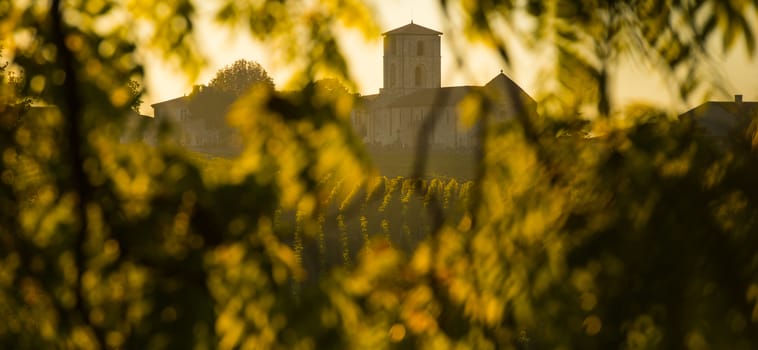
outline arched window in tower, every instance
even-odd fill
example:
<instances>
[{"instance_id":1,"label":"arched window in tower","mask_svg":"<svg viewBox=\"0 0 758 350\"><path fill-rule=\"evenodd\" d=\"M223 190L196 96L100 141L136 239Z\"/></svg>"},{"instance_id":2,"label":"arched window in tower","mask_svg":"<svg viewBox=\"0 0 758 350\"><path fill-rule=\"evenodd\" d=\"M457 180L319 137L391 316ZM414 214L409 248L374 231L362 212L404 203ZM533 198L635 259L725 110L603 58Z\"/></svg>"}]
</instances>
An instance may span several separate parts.
<instances>
[{"instance_id":1,"label":"arched window in tower","mask_svg":"<svg viewBox=\"0 0 758 350\"><path fill-rule=\"evenodd\" d=\"M395 64L390 64L389 71L389 87L394 87L396 84L396 71Z\"/></svg>"},{"instance_id":2,"label":"arched window in tower","mask_svg":"<svg viewBox=\"0 0 758 350\"><path fill-rule=\"evenodd\" d=\"M418 41L417 44L417 56L423 56L424 54L424 42L422 41Z\"/></svg>"},{"instance_id":3,"label":"arched window in tower","mask_svg":"<svg viewBox=\"0 0 758 350\"><path fill-rule=\"evenodd\" d=\"M423 85L424 76L423 75L423 67L420 65L415 68L415 86L419 87Z\"/></svg>"}]
</instances>

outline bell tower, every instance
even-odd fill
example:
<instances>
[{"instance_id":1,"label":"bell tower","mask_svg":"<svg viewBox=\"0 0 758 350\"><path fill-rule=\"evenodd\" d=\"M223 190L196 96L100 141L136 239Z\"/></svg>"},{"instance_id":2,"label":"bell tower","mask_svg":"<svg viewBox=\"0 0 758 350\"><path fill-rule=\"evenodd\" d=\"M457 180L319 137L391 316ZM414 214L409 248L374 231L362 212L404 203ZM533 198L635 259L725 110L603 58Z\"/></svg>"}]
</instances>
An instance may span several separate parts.
<instances>
[{"instance_id":1,"label":"bell tower","mask_svg":"<svg viewBox=\"0 0 758 350\"><path fill-rule=\"evenodd\" d=\"M440 37L443 33L417 25L412 22L409 24L383 33L384 41L383 74L384 74L383 87L379 92L383 94L405 95L422 88L437 88L441 87Z\"/></svg>"}]
</instances>

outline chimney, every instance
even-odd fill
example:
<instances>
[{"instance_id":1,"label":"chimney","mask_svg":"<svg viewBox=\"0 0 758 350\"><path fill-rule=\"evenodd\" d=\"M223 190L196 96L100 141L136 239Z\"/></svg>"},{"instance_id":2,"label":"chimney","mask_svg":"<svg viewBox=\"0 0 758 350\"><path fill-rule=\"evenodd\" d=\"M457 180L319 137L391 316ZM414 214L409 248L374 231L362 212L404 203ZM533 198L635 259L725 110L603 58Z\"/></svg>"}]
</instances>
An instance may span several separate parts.
<instances>
[{"instance_id":1,"label":"chimney","mask_svg":"<svg viewBox=\"0 0 758 350\"><path fill-rule=\"evenodd\" d=\"M743 101L743 95L741 94L738 94L734 95L734 100L736 103L741 104Z\"/></svg>"}]
</instances>

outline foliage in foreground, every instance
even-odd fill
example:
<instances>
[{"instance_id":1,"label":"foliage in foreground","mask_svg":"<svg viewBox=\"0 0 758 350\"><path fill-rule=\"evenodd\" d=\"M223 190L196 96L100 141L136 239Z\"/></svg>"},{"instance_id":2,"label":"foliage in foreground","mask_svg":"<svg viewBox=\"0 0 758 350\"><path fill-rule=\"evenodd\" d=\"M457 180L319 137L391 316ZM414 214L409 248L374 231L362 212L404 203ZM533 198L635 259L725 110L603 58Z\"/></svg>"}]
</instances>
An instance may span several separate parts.
<instances>
[{"instance_id":1,"label":"foliage in foreground","mask_svg":"<svg viewBox=\"0 0 758 350\"><path fill-rule=\"evenodd\" d=\"M296 247L282 233L281 212L296 212L294 234L316 241L325 203L344 203L358 186L376 187L365 158L347 123L351 100L321 93L313 83L286 97L264 89L251 90L231 108L229 120L247 140L242 155L221 172L210 169L167 142L157 148L117 142L119 120L130 108L128 80L141 74L126 34L90 22L112 9L93 4L60 12L2 2L2 32L33 28L35 37L14 47L14 63L26 69L23 96L32 95L55 108L28 108L3 77L0 113L0 343L5 348L403 348L754 348L758 341L758 197L755 123L721 143L703 136L692 123L648 114L644 120L601 119L584 125L558 118L529 119L519 115L510 122L485 129L477 175L457 216L444 213L444 200L417 181L409 181L414 197L431 193L426 207L430 235L406 253L397 242L375 237L347 265L323 272L315 283L308 283ZM278 2L265 1L252 6L230 1L219 8L219 18L234 22L246 17L254 32L274 31L276 39L306 34L291 41L307 51L310 69L346 71L329 28L336 21L355 24L365 9L354 2L324 2L304 16ZM154 17L157 47L172 48L168 58L194 58L189 40L192 4L178 0L175 13ZM585 32L602 37L603 13L619 14L623 2L611 2L597 17L585 16ZM152 9L126 3L136 17L153 15ZM486 30L487 16L472 16L476 30ZM704 1L720 12L722 2ZM463 112L486 111L486 99L481 106ZM481 8L496 13L507 8ZM579 15L588 9L570 7ZM303 76L314 81L314 70ZM540 17L553 13L534 10Z\"/></svg>"}]
</instances>

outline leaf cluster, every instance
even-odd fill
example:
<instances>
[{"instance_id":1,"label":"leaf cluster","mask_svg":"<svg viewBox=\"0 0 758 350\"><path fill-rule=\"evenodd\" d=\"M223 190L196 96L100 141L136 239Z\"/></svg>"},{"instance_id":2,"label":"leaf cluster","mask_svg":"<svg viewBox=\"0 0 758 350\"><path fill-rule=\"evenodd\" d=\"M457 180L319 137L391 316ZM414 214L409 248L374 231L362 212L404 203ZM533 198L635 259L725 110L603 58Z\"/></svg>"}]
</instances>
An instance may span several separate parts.
<instances>
[{"instance_id":1,"label":"leaf cluster","mask_svg":"<svg viewBox=\"0 0 758 350\"><path fill-rule=\"evenodd\" d=\"M527 114L517 105L515 118L501 123L490 122L487 97L478 99L463 112L476 113L481 137L476 181L465 185L439 179L375 180L368 158L349 123L354 97L328 83L312 82L325 72L350 81L334 27L345 24L372 33L369 8L359 1L329 1L305 4L295 1L222 2L216 13L221 23L249 28L256 37L265 38L303 72L301 88L288 92L254 88L230 106L227 117L245 142L239 158L210 160L162 142L156 146L119 141L120 122L133 103L129 80L141 81L136 44L157 48L168 60L180 61L190 76L200 65L193 39L194 2L182 0L149 4L137 1L52 2L48 4L0 2L0 37L9 38L12 64L24 70L20 91L0 80L0 321L0 345L4 348L216 348L285 349L345 348L512 349L543 348L754 348L758 341L758 189L756 185L756 115L726 141L706 137L691 120L672 120L647 109L638 120L567 121L556 116ZM486 39L505 56L507 51L492 21L506 19L523 5L538 23L536 33L555 40L574 59L586 66L602 113L607 61L622 51L664 57L671 72L696 63L702 36L753 37L750 25L701 22L701 16L733 19L752 7L746 2L696 2L622 1L461 2L467 30ZM343 266L322 270L318 280L307 278L307 244L319 240L330 204L336 207L335 236L346 252ZM419 242L409 238L412 223L383 217L378 222L350 217L352 208L364 206L382 214L428 212L430 234ZM151 25L149 41L129 30L139 20ZM639 46L623 47L621 37L644 38ZM32 96L46 105L30 107L18 102ZM665 29L678 21L694 25L693 29ZM363 242L357 254L348 242L359 235ZM220 79L218 84L236 89L238 83ZM287 213L294 213L294 226L285 220Z\"/></svg>"}]
</instances>

